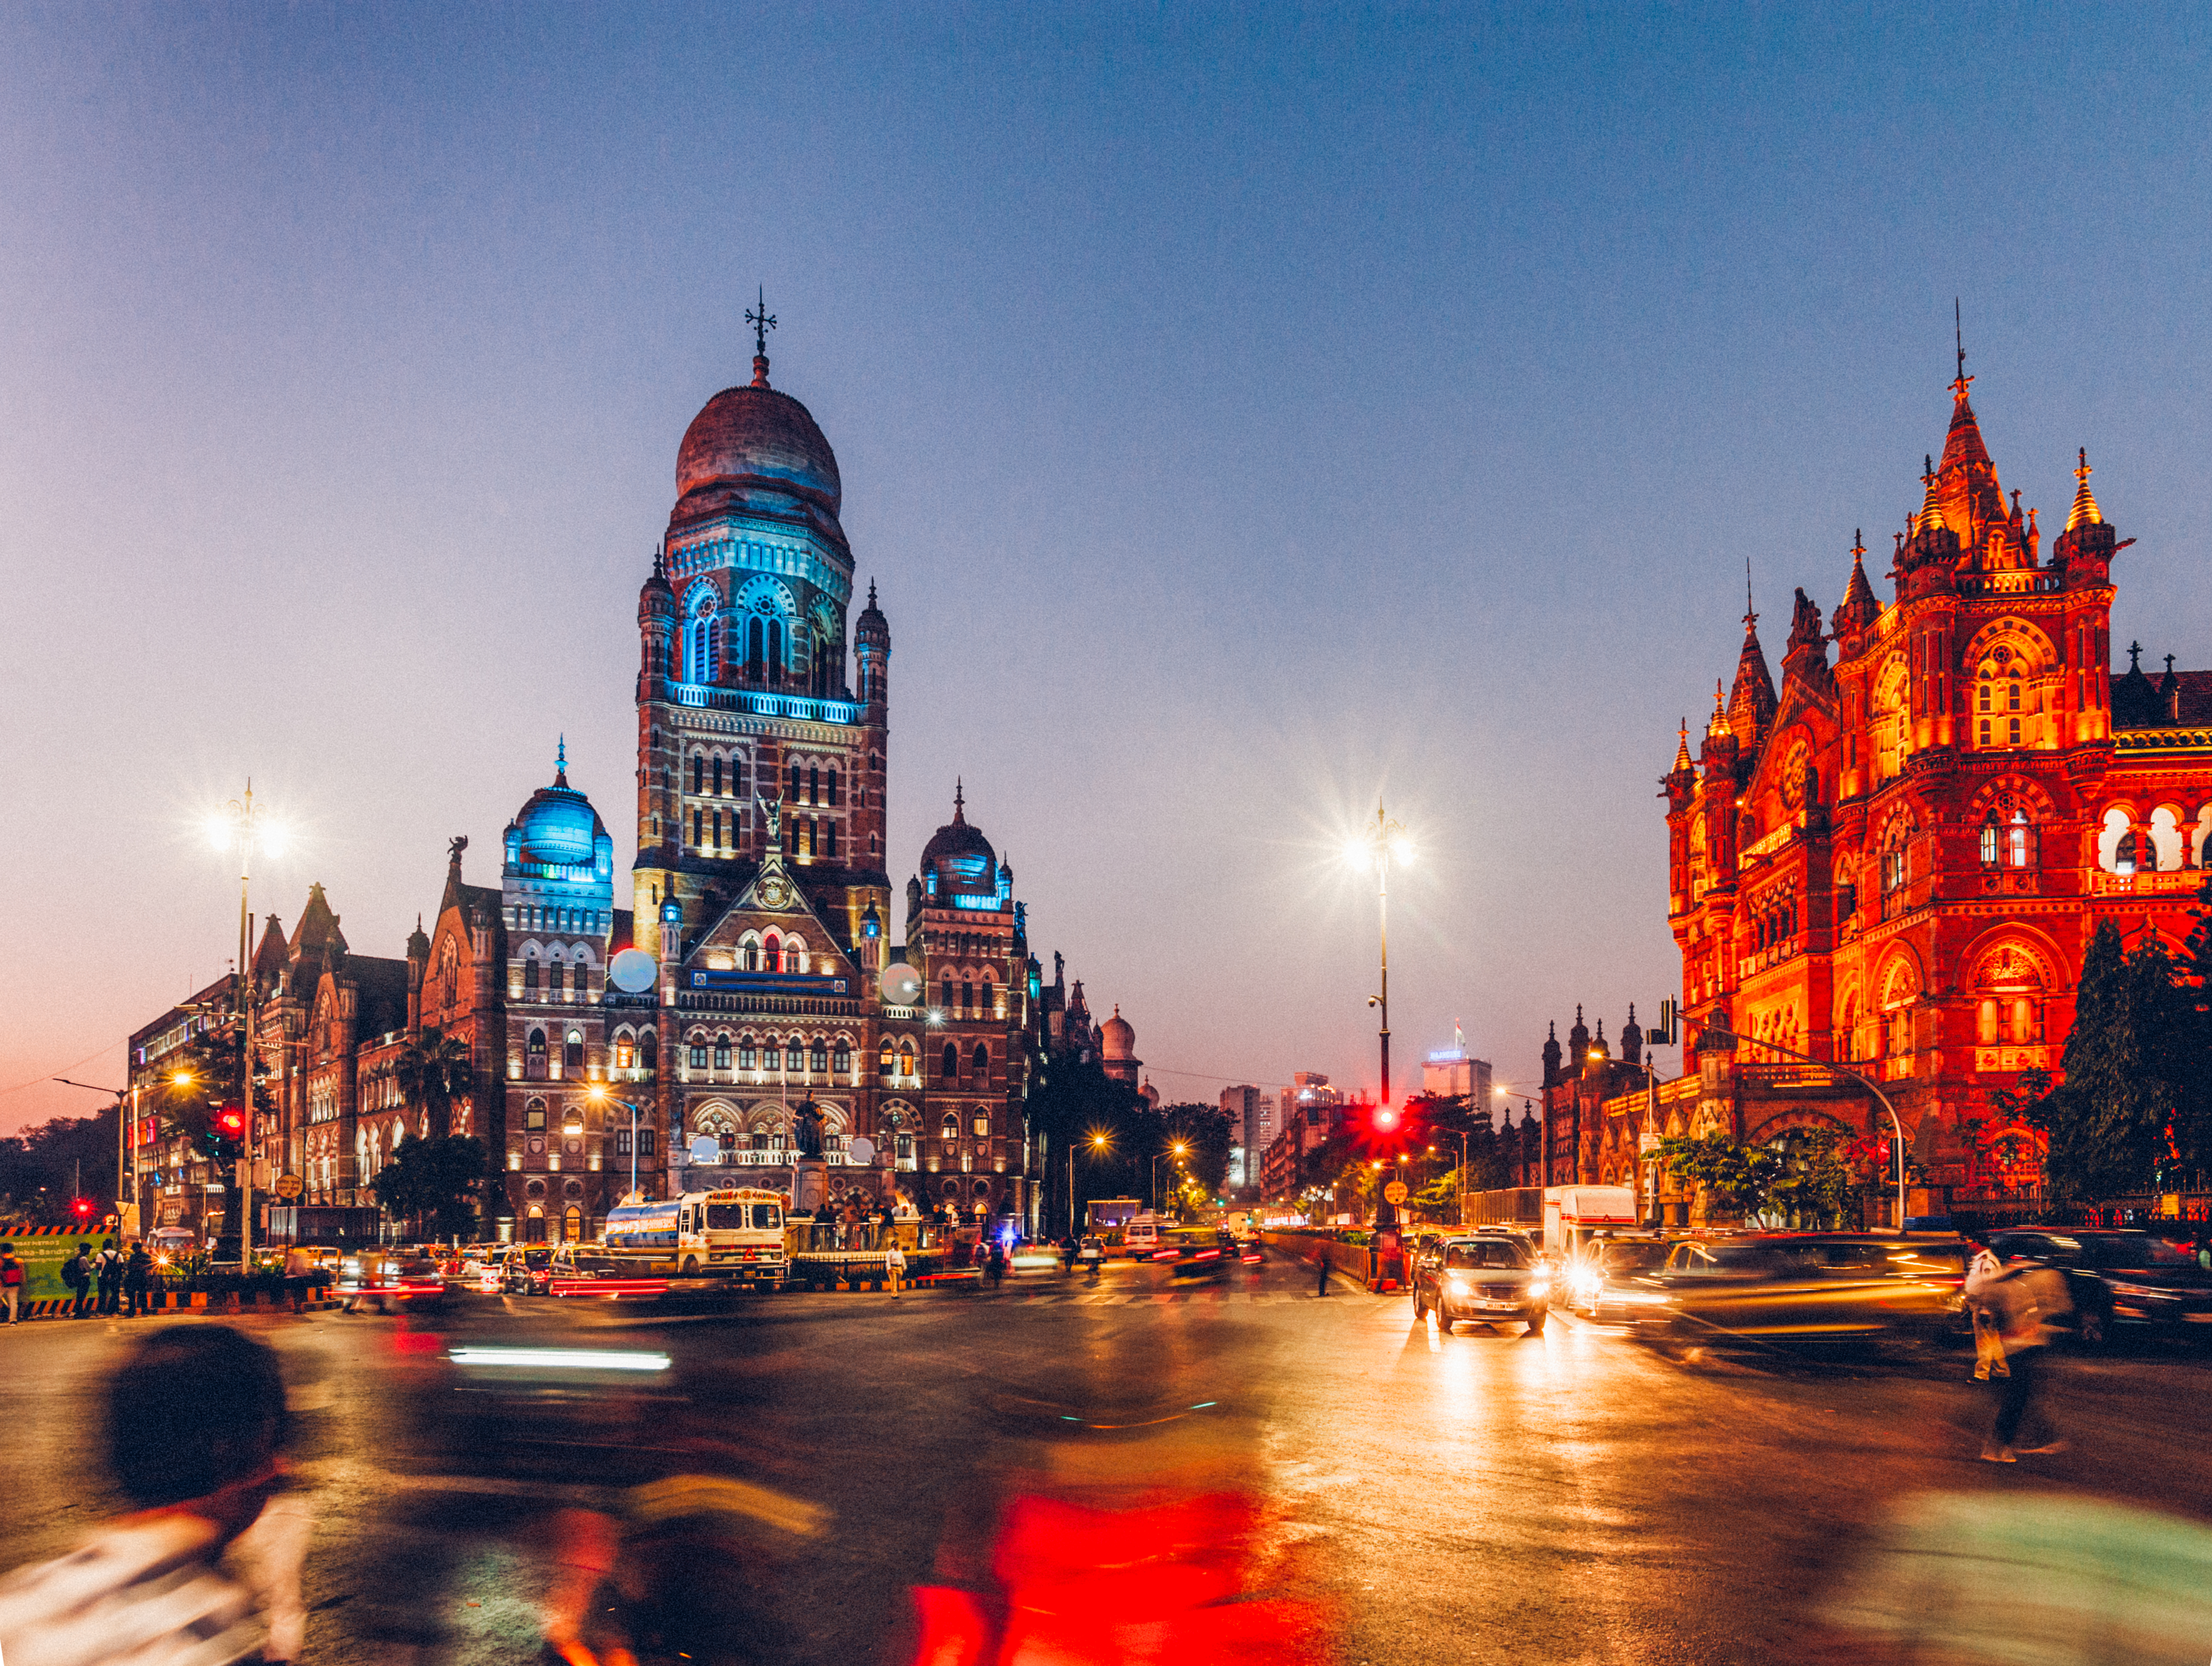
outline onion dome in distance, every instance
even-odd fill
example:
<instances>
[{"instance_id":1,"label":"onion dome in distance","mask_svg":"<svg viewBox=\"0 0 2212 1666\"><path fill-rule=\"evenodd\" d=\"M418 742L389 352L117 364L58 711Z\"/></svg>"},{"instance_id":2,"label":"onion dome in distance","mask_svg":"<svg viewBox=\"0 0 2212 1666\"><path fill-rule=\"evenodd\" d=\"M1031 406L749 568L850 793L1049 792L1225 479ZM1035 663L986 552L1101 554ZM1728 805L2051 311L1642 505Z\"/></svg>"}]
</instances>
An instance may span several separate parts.
<instances>
[{"instance_id":1,"label":"onion dome in distance","mask_svg":"<svg viewBox=\"0 0 2212 1666\"><path fill-rule=\"evenodd\" d=\"M612 872L612 841L586 796L569 787L565 772L565 739L562 739L554 783L534 793L504 831L505 866L510 873L532 872L550 877L609 879Z\"/></svg>"},{"instance_id":2,"label":"onion dome in distance","mask_svg":"<svg viewBox=\"0 0 2212 1666\"><path fill-rule=\"evenodd\" d=\"M960 897L997 899L999 896L998 866L992 845L981 831L964 821L964 790L957 781L953 821L939 828L925 846L921 862L921 885L929 902L942 904Z\"/></svg>"},{"instance_id":3,"label":"onion dome in distance","mask_svg":"<svg viewBox=\"0 0 2212 1666\"><path fill-rule=\"evenodd\" d=\"M765 354L756 357L753 382L725 389L710 398L688 428L680 446L677 468L678 498L671 524L686 521L741 503L753 493L796 501L818 513L843 543L837 520L841 506L841 481L834 452L811 414L799 400L769 386Z\"/></svg>"},{"instance_id":4,"label":"onion dome in distance","mask_svg":"<svg viewBox=\"0 0 2212 1666\"><path fill-rule=\"evenodd\" d=\"M1103 1058L1108 1061L1124 1061L1135 1057L1133 1026L1122 1018L1116 1003L1112 1015L1101 1029L1101 1049Z\"/></svg>"}]
</instances>

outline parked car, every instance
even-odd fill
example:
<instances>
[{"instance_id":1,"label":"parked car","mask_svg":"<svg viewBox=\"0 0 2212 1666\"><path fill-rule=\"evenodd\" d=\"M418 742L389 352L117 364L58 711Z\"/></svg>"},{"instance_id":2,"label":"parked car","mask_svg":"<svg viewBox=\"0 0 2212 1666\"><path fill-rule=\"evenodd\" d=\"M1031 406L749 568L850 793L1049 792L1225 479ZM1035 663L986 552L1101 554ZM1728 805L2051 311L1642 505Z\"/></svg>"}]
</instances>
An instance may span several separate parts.
<instances>
[{"instance_id":1,"label":"parked car","mask_svg":"<svg viewBox=\"0 0 2212 1666\"><path fill-rule=\"evenodd\" d=\"M2120 1328L2138 1329L2157 1334L2212 1336L2212 1278L2190 1250L2146 1231L2123 1230L2065 1231L2038 1228L2002 1231L1991 1235L1992 1250L2003 1262L2026 1261L2054 1267L2064 1272L2075 1310L2075 1339L2084 1348L2101 1348Z\"/></svg>"},{"instance_id":2,"label":"parked car","mask_svg":"<svg viewBox=\"0 0 2212 1666\"><path fill-rule=\"evenodd\" d=\"M1673 1345L1722 1347L1814 1344L1898 1335L1938 1336L1955 1331L1961 1321L1961 1263L1948 1249L1865 1235L1777 1233L1682 1241L1674 1244L1662 1269L1609 1281L1595 1310L1600 1321L1626 1324L1642 1339Z\"/></svg>"},{"instance_id":3,"label":"parked car","mask_svg":"<svg viewBox=\"0 0 2212 1666\"><path fill-rule=\"evenodd\" d=\"M1433 1311L1441 1332L1446 1335L1459 1322L1523 1323L1530 1335L1540 1335L1545 1328L1552 1282L1527 1239L1518 1235L1482 1233L1441 1239L1413 1260L1413 1305L1417 1320Z\"/></svg>"}]
</instances>

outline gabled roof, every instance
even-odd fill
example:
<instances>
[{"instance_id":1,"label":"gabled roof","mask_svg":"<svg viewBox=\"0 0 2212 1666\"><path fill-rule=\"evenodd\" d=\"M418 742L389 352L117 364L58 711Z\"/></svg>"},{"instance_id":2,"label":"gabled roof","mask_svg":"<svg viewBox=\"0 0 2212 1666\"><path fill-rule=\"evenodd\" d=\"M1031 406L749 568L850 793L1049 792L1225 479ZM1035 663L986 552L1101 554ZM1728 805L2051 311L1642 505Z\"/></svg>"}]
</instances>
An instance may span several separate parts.
<instances>
[{"instance_id":1,"label":"gabled roof","mask_svg":"<svg viewBox=\"0 0 2212 1666\"><path fill-rule=\"evenodd\" d=\"M327 946L334 944L342 952L347 946L337 916L330 908L322 885L319 882L311 884L308 898L289 942L290 957L295 963L311 955L318 955Z\"/></svg>"}]
</instances>

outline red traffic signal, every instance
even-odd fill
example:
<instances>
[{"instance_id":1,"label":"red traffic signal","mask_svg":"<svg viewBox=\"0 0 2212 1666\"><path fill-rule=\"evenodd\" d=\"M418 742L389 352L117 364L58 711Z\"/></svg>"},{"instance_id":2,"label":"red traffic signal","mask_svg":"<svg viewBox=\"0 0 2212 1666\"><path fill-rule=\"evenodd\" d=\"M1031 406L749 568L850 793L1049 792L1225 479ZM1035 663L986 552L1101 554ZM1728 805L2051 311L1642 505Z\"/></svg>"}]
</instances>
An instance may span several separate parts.
<instances>
[{"instance_id":1,"label":"red traffic signal","mask_svg":"<svg viewBox=\"0 0 2212 1666\"><path fill-rule=\"evenodd\" d=\"M71 1208L72 1214L81 1222L88 1222L95 1209L95 1203L88 1198L77 1197L72 1201Z\"/></svg>"},{"instance_id":2,"label":"red traffic signal","mask_svg":"<svg viewBox=\"0 0 2212 1666\"><path fill-rule=\"evenodd\" d=\"M1384 1134L1395 1133L1399 1128L1401 1118L1399 1111L1388 1104L1377 1106L1371 1117L1371 1126L1376 1133Z\"/></svg>"},{"instance_id":3,"label":"red traffic signal","mask_svg":"<svg viewBox=\"0 0 2212 1666\"><path fill-rule=\"evenodd\" d=\"M227 1104L219 1108L215 1119L216 1129L222 1137L228 1140L243 1140L246 1130L245 1116L241 1107L234 1104Z\"/></svg>"}]
</instances>

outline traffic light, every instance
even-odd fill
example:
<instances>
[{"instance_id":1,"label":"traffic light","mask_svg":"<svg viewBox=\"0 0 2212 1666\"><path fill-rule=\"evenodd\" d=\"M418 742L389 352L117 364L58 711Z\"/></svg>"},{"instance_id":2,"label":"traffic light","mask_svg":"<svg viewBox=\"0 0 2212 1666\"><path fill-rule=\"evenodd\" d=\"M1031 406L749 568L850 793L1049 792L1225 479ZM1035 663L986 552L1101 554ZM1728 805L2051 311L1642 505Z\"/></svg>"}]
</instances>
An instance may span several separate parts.
<instances>
[{"instance_id":1,"label":"traffic light","mask_svg":"<svg viewBox=\"0 0 2212 1666\"><path fill-rule=\"evenodd\" d=\"M246 1118L242 1106L234 1103L226 1103L218 1107L210 1119L204 1141L204 1149L210 1160L225 1163L235 1161L242 1155L246 1136Z\"/></svg>"},{"instance_id":2,"label":"traffic light","mask_svg":"<svg viewBox=\"0 0 2212 1666\"><path fill-rule=\"evenodd\" d=\"M89 1228L96 1207L93 1200L82 1196L73 1199L70 1207L73 1220L80 1231Z\"/></svg>"},{"instance_id":3,"label":"traffic light","mask_svg":"<svg viewBox=\"0 0 2212 1666\"><path fill-rule=\"evenodd\" d=\"M1385 1104L1376 1108L1371 1119L1371 1126L1376 1134L1386 1136L1395 1134L1401 1126L1401 1113L1395 1109Z\"/></svg>"}]
</instances>

